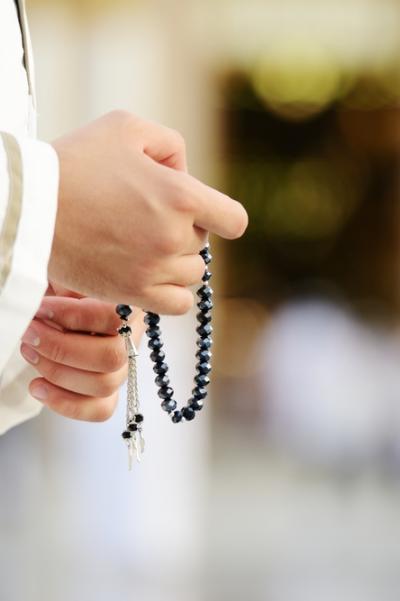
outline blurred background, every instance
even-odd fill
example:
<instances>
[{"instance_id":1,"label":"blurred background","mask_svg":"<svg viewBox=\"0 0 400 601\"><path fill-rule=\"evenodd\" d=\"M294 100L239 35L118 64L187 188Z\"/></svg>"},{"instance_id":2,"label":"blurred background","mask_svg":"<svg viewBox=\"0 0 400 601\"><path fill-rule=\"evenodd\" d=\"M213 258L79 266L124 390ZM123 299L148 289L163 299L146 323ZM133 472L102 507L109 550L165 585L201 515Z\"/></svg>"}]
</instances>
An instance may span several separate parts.
<instances>
[{"instance_id":1,"label":"blurred background","mask_svg":"<svg viewBox=\"0 0 400 601\"><path fill-rule=\"evenodd\" d=\"M173 428L159 410L146 347L142 347L140 388L146 420L147 449L144 462L131 473L126 472L125 448L120 439L124 407L106 425L72 423L46 413L0 438L1 497L0 596L5 601L112 601L398 601L400 590L400 216L399 212L400 84L400 3L396 0L64 0L29 0L28 5L36 60L40 137L49 140L113 108L124 108L179 129L186 137L191 173L243 201L251 217L247 236L235 243L214 242L215 335L213 385L209 404L196 424ZM163 319L166 346L181 398L189 392L194 365L194 315Z\"/></svg>"}]
</instances>

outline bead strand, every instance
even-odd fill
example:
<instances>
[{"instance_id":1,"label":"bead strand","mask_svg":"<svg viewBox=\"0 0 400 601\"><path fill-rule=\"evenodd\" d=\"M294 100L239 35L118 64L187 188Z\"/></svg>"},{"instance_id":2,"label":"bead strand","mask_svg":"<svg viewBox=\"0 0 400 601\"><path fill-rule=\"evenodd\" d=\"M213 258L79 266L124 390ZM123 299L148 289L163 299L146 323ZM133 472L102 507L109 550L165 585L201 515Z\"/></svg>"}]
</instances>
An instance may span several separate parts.
<instances>
[{"instance_id":1,"label":"bead strand","mask_svg":"<svg viewBox=\"0 0 400 601\"><path fill-rule=\"evenodd\" d=\"M209 284L212 275L208 268L212 258L209 249L209 244L200 252L206 266L205 272L202 278L203 283L197 292L199 299L197 305L199 309L196 318L199 325L196 330L198 334L196 358L198 359L194 381L195 385L192 391L192 395L184 407L177 409L177 403L174 399L174 391L170 384L168 374L169 368L165 360L165 354L163 350L163 342L161 338L160 321L160 316L154 313L146 312L145 322L148 326L146 333L149 339L148 345L151 350L150 357L154 364L153 369L156 375L155 382L159 389L158 396L162 399L161 406L164 411L169 414L173 423L193 420L198 412L202 410L207 394L207 388L210 382L209 375L211 368L212 327L211 322L212 318L211 313L213 306L212 298L213 291Z\"/></svg>"}]
</instances>

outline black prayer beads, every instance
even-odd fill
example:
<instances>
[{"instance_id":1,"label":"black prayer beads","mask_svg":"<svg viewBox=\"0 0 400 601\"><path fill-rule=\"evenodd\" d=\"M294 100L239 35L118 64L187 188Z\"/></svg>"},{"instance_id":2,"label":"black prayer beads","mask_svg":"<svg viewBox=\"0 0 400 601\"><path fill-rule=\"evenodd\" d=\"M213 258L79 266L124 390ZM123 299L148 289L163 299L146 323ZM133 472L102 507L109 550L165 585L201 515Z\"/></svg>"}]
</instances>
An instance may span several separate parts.
<instances>
[{"instance_id":1,"label":"black prayer beads","mask_svg":"<svg viewBox=\"0 0 400 601\"><path fill-rule=\"evenodd\" d=\"M151 350L150 357L154 364L153 369L156 375L155 382L158 388L158 395L161 401L161 408L170 416L173 423L179 423L183 421L192 421L198 412L202 410L207 394L207 388L210 382L212 337L211 314L213 306L212 298L213 292L209 284L212 275L208 267L212 259L208 245L200 252L205 264L205 270L202 280L202 286L197 290L198 301L197 326L196 330L198 334L196 355L197 361L192 394L185 406L179 409L174 398L174 391L170 384L168 375L169 369L163 349L163 342L161 338L160 315L147 311L144 320L147 325L148 346ZM143 416L140 410L137 383L137 368L136 363L137 351L131 337L132 331L128 321L133 309L127 305L119 304L115 309L122 322L118 332L125 341L128 359L127 408L126 430L121 434L128 446L130 467L134 457L139 461L144 448L144 440L142 434Z\"/></svg>"},{"instance_id":2,"label":"black prayer beads","mask_svg":"<svg viewBox=\"0 0 400 601\"><path fill-rule=\"evenodd\" d=\"M181 409L177 409L177 403L174 399L174 391L170 384L168 376L169 367L165 361L165 355L161 338L160 321L160 316L154 313L147 312L144 321L148 326L146 333L149 339L148 345L151 350L150 357L154 364L153 369L156 375L155 382L159 389L158 396L162 399L161 408L169 414L173 423L179 423L183 421L192 421L195 417L197 412L201 411L207 395L207 387L210 382L208 375L211 370L211 353L212 339L211 313L213 306L212 297L214 292L208 283L212 276L208 268L212 258L208 245L200 252L206 267L202 280L203 284L196 293L199 298L197 305L199 311L196 316L198 324L197 330L198 336L197 343L198 349L196 353L197 362L192 395L185 406Z\"/></svg>"}]
</instances>

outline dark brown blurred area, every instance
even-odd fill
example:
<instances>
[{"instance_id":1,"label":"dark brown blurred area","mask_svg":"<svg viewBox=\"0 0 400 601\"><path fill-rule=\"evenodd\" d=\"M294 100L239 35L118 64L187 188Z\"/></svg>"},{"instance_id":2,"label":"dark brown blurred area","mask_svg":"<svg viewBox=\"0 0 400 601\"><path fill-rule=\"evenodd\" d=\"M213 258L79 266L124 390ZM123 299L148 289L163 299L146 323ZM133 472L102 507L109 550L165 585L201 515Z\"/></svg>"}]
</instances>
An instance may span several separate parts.
<instances>
[{"instance_id":1,"label":"dark brown blurred area","mask_svg":"<svg viewBox=\"0 0 400 601\"><path fill-rule=\"evenodd\" d=\"M254 80L254 73L237 70L226 73L222 79L220 112L221 134L221 153L228 193L242 201L249 212L250 224L246 236L234 244L224 244L223 303L217 322L217 337L215 395L215 415L221 424L233 425L240 431L244 426L263 441L269 408L265 387L265 358L259 355L259 344L275 315L287 306L294 307L308 302L327 303L360 320L366 327L396 330L399 322L400 229L399 180L400 120L400 93L397 58L393 57L384 68L376 72L361 69L321 102L313 99L313 90L308 89L309 101L300 100L302 92L288 86L292 96L287 102L270 99L270 89ZM312 363L303 366L304 377L311 383L314 377ZM285 95L285 79L277 75L277 94ZM346 80L346 72L337 78L340 83ZM315 359L320 354L316 346Z\"/></svg>"},{"instance_id":2,"label":"dark brown blurred area","mask_svg":"<svg viewBox=\"0 0 400 601\"><path fill-rule=\"evenodd\" d=\"M250 225L247 236L235 244L226 247L230 269L226 284L226 295L258 299L270 309L283 302L310 295L321 295L350 305L367 318L397 321L399 314L399 175L400 109L393 98L387 98L377 78L360 76L344 97L310 116L302 117L300 109L285 117L284 107L278 114L264 103L244 74L234 73L225 79L223 93L225 105L222 111L224 154L226 161L226 174L230 193L244 202L250 214Z\"/></svg>"}]
</instances>

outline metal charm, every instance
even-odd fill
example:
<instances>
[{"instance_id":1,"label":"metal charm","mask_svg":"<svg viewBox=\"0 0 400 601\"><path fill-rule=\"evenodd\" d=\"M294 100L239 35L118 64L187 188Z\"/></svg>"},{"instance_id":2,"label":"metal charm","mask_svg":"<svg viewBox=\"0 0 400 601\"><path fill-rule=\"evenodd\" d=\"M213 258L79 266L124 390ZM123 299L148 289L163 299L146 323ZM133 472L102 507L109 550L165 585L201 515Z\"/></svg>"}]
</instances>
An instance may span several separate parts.
<instances>
[{"instance_id":1,"label":"metal charm","mask_svg":"<svg viewBox=\"0 0 400 601\"><path fill-rule=\"evenodd\" d=\"M142 431L143 419L140 409L137 380L137 362L138 352L131 337L131 330L129 326L123 325L118 331L124 340L128 358L127 402L126 419L126 429L123 433L122 436L126 443L128 448L128 467L131 471L134 462L140 462L144 449L145 444Z\"/></svg>"}]
</instances>

